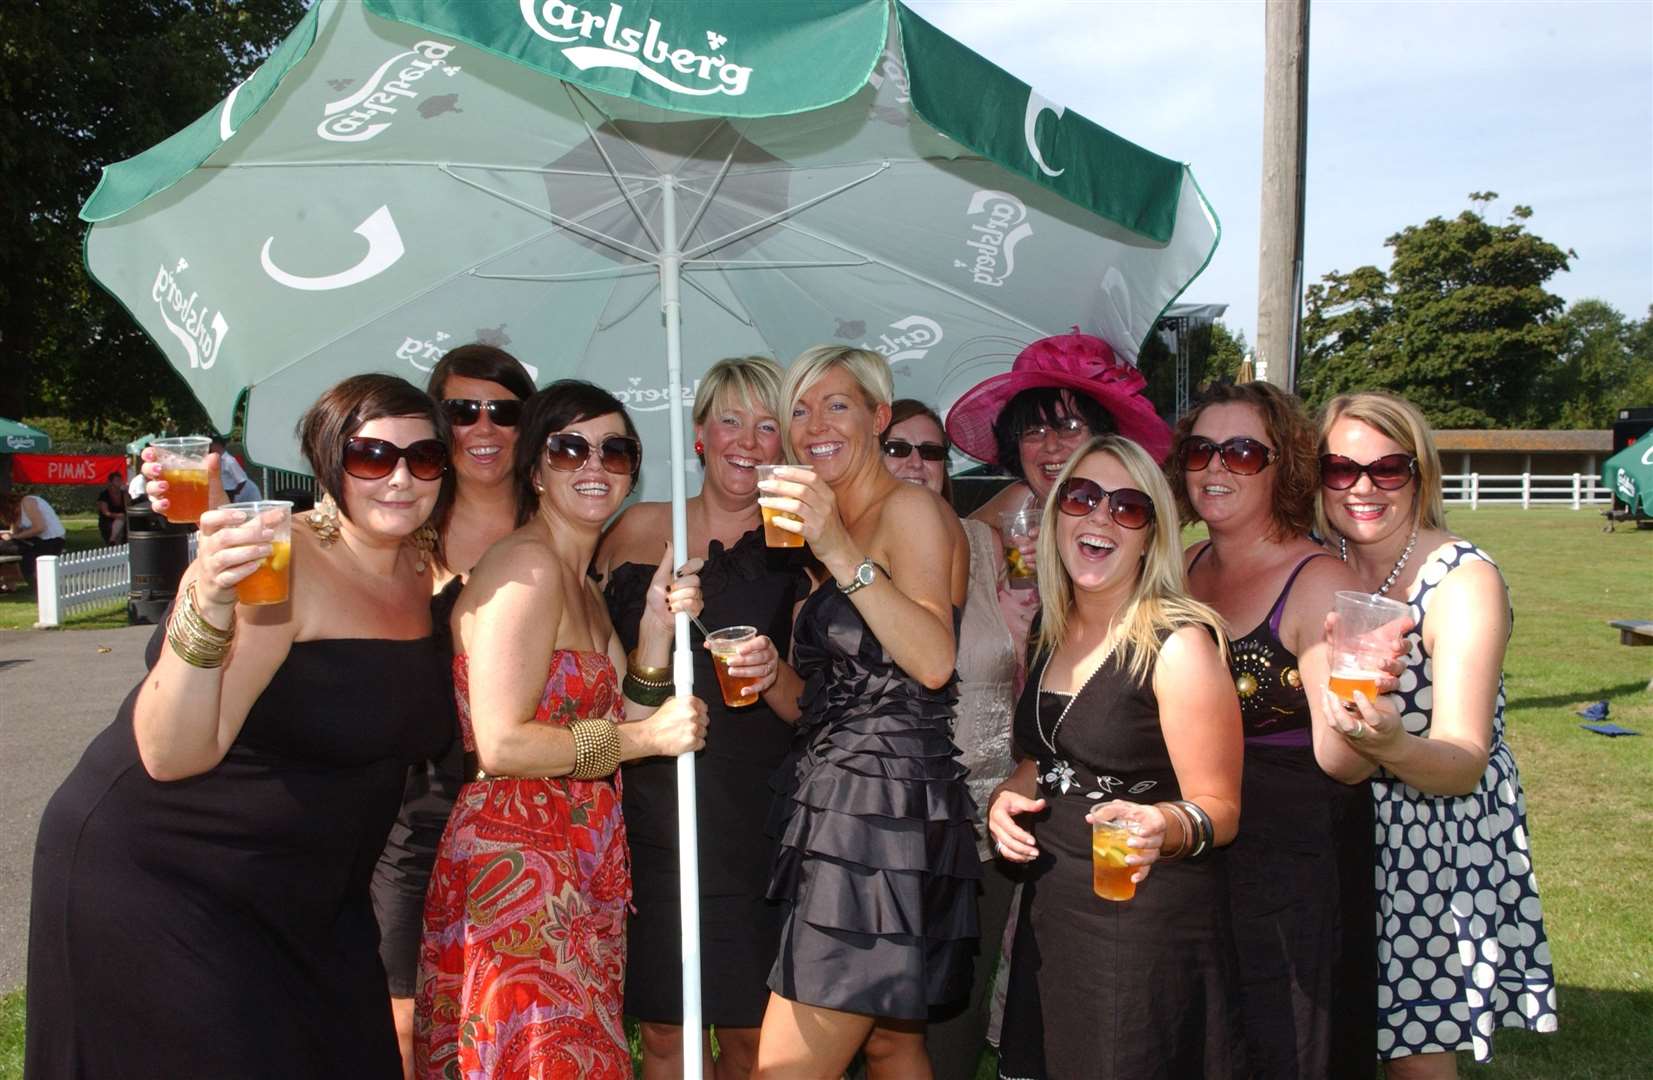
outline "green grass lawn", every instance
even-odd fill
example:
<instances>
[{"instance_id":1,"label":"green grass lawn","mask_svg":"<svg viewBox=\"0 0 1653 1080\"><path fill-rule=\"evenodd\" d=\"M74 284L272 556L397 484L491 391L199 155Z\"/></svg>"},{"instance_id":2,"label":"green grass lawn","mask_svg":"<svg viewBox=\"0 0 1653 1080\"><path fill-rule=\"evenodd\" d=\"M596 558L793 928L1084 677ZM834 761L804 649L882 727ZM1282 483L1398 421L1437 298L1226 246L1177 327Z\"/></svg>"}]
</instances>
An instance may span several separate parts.
<instances>
[{"instance_id":1,"label":"green grass lawn","mask_svg":"<svg viewBox=\"0 0 1653 1080\"><path fill-rule=\"evenodd\" d=\"M1492 1065L1464 1067L1464 1076L1480 1080L1605 1080L1649 1074L1653 1060L1653 864L1653 802L1647 791L1653 772L1653 694L1645 689L1653 673L1653 650L1622 647L1606 623L1613 618L1653 618L1653 531L1601 532L1599 513L1559 509L1450 510L1450 527L1482 546L1498 561L1510 585L1517 616L1507 661L1507 737L1519 761L1527 799L1534 862L1539 880L1559 988L1560 1032L1545 1037L1514 1030L1497 1035ZM21 1075L21 994L0 998L0 1080ZM1609 701L1612 719L1649 737L1609 739L1581 730L1574 710L1597 699ZM993 1075L985 1059L979 1078Z\"/></svg>"},{"instance_id":2,"label":"green grass lawn","mask_svg":"<svg viewBox=\"0 0 1653 1080\"><path fill-rule=\"evenodd\" d=\"M0 595L0 630L33 628L38 618L37 596L33 589L28 589ZM66 529L66 553L103 547L95 514L65 515L62 519ZM76 614L65 620L64 629L104 629L127 625L124 600L117 600L102 608Z\"/></svg>"}]
</instances>

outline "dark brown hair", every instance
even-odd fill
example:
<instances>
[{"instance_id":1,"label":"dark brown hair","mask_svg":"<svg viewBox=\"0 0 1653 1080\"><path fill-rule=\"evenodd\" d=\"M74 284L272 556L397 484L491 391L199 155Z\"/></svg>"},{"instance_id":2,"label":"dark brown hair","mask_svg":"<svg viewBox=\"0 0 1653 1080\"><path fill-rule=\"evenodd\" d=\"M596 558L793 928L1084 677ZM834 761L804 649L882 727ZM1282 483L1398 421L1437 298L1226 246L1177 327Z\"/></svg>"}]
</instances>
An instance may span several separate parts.
<instances>
[{"instance_id":1,"label":"dark brown hair","mask_svg":"<svg viewBox=\"0 0 1653 1080\"><path fill-rule=\"evenodd\" d=\"M940 432L943 447L950 452L952 445L942 420L933 409L920 400L908 398L901 398L891 403L891 423L880 436L881 443L888 438L889 430L898 424L919 416L925 417L934 423ZM945 459L942 464L942 489L940 493L951 505L953 494L950 474Z\"/></svg>"},{"instance_id":2,"label":"dark brown hair","mask_svg":"<svg viewBox=\"0 0 1653 1080\"><path fill-rule=\"evenodd\" d=\"M1269 539L1280 541L1308 534L1314 523L1315 499L1318 487L1318 431L1302 402L1294 395L1264 381L1213 384L1194 408L1180 417L1176 425L1173 451L1166 467L1181 519L1185 525L1201 520L1188 496L1184 452L1200 414L1211 405L1235 403L1253 407L1262 419L1266 440L1276 453L1276 460L1268 467L1273 479L1269 514L1273 524Z\"/></svg>"},{"instance_id":3,"label":"dark brown hair","mask_svg":"<svg viewBox=\"0 0 1653 1080\"><path fill-rule=\"evenodd\" d=\"M532 519L539 505L539 495L535 488L535 475L549 436L572 424L612 414L620 415L627 436L639 440L637 429L622 403L607 390L584 380L567 379L554 382L527 399L519 425L513 463L516 492L516 519L519 527ZM638 469L631 477L631 491L635 491L640 481L641 459L640 455Z\"/></svg>"},{"instance_id":4,"label":"dark brown hair","mask_svg":"<svg viewBox=\"0 0 1653 1080\"><path fill-rule=\"evenodd\" d=\"M445 384L449 378L456 376L493 382L503 387L521 400L525 400L535 392L533 380L524 366L511 354L495 346L479 343L469 343L448 351L431 371L426 388L430 396L439 401L446 397Z\"/></svg>"},{"instance_id":5,"label":"dark brown hair","mask_svg":"<svg viewBox=\"0 0 1653 1080\"><path fill-rule=\"evenodd\" d=\"M431 422L437 438L451 449L450 429L445 416L432 398L402 378L384 374L364 374L347 378L326 391L300 418L297 431L305 457L322 491L340 495L344 481L343 456L346 443L366 422L387 417L418 417ZM429 520L434 522L442 520L454 494L454 472L450 461L441 479L438 498ZM339 498L339 512L349 519L347 502ZM441 555L440 538L436 554Z\"/></svg>"},{"instance_id":6,"label":"dark brown hair","mask_svg":"<svg viewBox=\"0 0 1653 1080\"><path fill-rule=\"evenodd\" d=\"M1092 436L1116 433L1119 427L1108 409L1091 396L1065 387L1035 387L1022 390L1011 398L993 421L992 428L1000 467L1016 478L1026 481L1026 471L1021 459L1020 438L1026 428L1040 424L1055 425L1063 414L1082 418Z\"/></svg>"}]
</instances>

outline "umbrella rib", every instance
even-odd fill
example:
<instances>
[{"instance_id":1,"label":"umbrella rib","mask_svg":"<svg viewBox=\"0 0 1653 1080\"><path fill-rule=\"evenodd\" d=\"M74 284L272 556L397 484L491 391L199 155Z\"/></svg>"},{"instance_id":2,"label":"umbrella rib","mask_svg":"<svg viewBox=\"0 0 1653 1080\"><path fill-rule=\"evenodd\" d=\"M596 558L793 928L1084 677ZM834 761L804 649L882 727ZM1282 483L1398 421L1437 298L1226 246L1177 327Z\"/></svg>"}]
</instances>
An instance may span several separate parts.
<instances>
[{"instance_id":1,"label":"umbrella rib","mask_svg":"<svg viewBox=\"0 0 1653 1080\"><path fill-rule=\"evenodd\" d=\"M745 138L737 133L737 137L708 188L679 239L680 248L694 232L730 171L735 153Z\"/></svg>"},{"instance_id":2,"label":"umbrella rib","mask_svg":"<svg viewBox=\"0 0 1653 1080\"><path fill-rule=\"evenodd\" d=\"M475 270L470 271L471 276L484 280L518 281L523 282L557 282L582 281L656 274L658 268L649 264L634 264L636 265L562 274L529 274L487 273Z\"/></svg>"},{"instance_id":3,"label":"umbrella rib","mask_svg":"<svg viewBox=\"0 0 1653 1080\"><path fill-rule=\"evenodd\" d=\"M867 259L847 259L842 261L812 260L794 260L774 261L752 260L699 260L695 263L684 267L685 272L730 269L838 268L849 268L867 265Z\"/></svg>"},{"instance_id":4,"label":"umbrella rib","mask_svg":"<svg viewBox=\"0 0 1653 1080\"><path fill-rule=\"evenodd\" d=\"M220 169L256 169L362 167L465 168L489 171L571 176L593 179L613 179L617 174L608 170L601 171L476 162L434 162L426 160L329 160L303 161L232 162L201 166L201 170ZM641 174L621 174L625 179L652 183L656 178Z\"/></svg>"},{"instance_id":5,"label":"umbrella rib","mask_svg":"<svg viewBox=\"0 0 1653 1080\"><path fill-rule=\"evenodd\" d=\"M643 212L631 194L620 173L584 112L576 102L575 110L591 141L638 222L658 253L662 249L662 244ZM572 98L575 94L585 100L592 110L612 121L609 117L582 93L570 84L563 83ZM639 148L616 127L611 129L646 162L650 159ZM658 187L658 176L653 183Z\"/></svg>"},{"instance_id":6,"label":"umbrella rib","mask_svg":"<svg viewBox=\"0 0 1653 1080\"><path fill-rule=\"evenodd\" d=\"M745 226L684 252L683 257L685 263L710 253L773 225L784 223L792 217L818 204L852 189L879 176L890 167L890 162L882 162L878 168L845 184Z\"/></svg>"},{"instance_id":7,"label":"umbrella rib","mask_svg":"<svg viewBox=\"0 0 1653 1080\"><path fill-rule=\"evenodd\" d=\"M452 179L596 242L612 247L645 262L654 263L658 253L648 251L619 239L586 227L574 220L535 206L458 174L444 164L440 170ZM611 201L605 205L593 209L593 214L615 204Z\"/></svg>"},{"instance_id":8,"label":"umbrella rib","mask_svg":"<svg viewBox=\"0 0 1653 1080\"><path fill-rule=\"evenodd\" d=\"M755 328L755 324L750 316L737 311L732 308L697 282L685 275L681 281L697 291L712 303L727 313L730 317L748 327Z\"/></svg>"}]
</instances>

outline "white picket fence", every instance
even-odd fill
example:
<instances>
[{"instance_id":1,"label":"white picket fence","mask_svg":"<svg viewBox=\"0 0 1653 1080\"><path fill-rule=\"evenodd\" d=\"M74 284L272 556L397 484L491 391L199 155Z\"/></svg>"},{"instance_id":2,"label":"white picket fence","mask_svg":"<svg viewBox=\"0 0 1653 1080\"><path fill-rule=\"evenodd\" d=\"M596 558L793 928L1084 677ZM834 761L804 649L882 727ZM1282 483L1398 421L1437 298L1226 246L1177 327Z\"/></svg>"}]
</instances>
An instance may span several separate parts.
<instances>
[{"instance_id":1,"label":"white picket fence","mask_svg":"<svg viewBox=\"0 0 1653 1080\"><path fill-rule=\"evenodd\" d=\"M1442 476L1443 496L1446 502L1468 503L1475 510L1482 502L1503 503L1518 502L1525 509L1535 505L1567 504L1575 510L1612 501L1612 491L1599 483L1599 476L1592 474L1484 474L1473 472L1465 474L1451 474Z\"/></svg>"},{"instance_id":2,"label":"white picket fence","mask_svg":"<svg viewBox=\"0 0 1653 1080\"><path fill-rule=\"evenodd\" d=\"M70 616L96 609L125 603L130 593L129 545L122 544L57 556L41 556L36 563L37 628L59 627ZM196 534L191 533L188 539L189 559L194 560L197 544Z\"/></svg>"}]
</instances>

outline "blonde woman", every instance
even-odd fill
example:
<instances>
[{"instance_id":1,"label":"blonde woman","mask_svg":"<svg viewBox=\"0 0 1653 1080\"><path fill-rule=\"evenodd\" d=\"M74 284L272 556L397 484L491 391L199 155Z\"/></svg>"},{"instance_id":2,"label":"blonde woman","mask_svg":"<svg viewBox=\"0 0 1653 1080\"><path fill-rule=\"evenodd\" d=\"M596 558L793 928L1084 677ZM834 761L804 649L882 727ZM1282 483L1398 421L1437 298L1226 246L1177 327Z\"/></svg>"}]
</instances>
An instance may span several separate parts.
<instances>
[{"instance_id":1,"label":"blonde woman","mask_svg":"<svg viewBox=\"0 0 1653 1080\"><path fill-rule=\"evenodd\" d=\"M775 844L765 831L771 794L768 779L790 748L793 730L764 700L732 710L723 703L709 652L695 650L695 688L709 711L707 746L697 757L696 815L703 838L699 867L702 937L715 961L702 967L702 1016L716 1028L720 1056L703 1073L719 1080L743 1080L752 1070L768 993L765 983L780 937L780 908L764 898ZM751 624L759 630L732 674L772 682L777 652L789 649L794 611L812 587L798 554L765 547L755 467L782 460L781 368L767 357L740 357L715 362L700 381L693 410L694 448L704 470L702 490L687 502L687 557L702 560L703 623L712 628ZM628 925L625 1013L640 1022L644 1080L682 1076L681 937L675 760L654 756L625 766L623 804L632 861L634 911ZM604 538L596 559L611 620L627 650L636 646L653 574L671 529L670 503L645 501L625 511ZM701 1038L701 1054L710 1063L709 1039Z\"/></svg>"},{"instance_id":2,"label":"blonde woman","mask_svg":"<svg viewBox=\"0 0 1653 1080\"><path fill-rule=\"evenodd\" d=\"M1156 463L1136 443L1106 435L1087 442L1063 469L1044 510L1039 542L1042 615L1038 651L1015 717L1015 740L1025 759L990 801L989 829L1001 858L1027 865L1001 1042L1001 1077L1168 1078L1240 1076L1243 1053L1223 851L1237 831L1243 749L1240 710L1223 652L1220 616L1187 597L1175 500ZM1107 819L1131 822L1135 897L1123 900L1100 899L1092 889L1091 824Z\"/></svg>"},{"instance_id":3,"label":"blonde woman","mask_svg":"<svg viewBox=\"0 0 1653 1080\"><path fill-rule=\"evenodd\" d=\"M869 1076L920 1080L931 1075L922 1035L929 1009L967 996L977 942L975 812L948 728L954 706L955 614L965 598L970 553L956 514L935 492L897 480L884 466L879 436L890 420L891 378L884 358L863 349L822 346L805 351L787 371L788 457L813 469L779 469L779 479L760 483L761 505L795 516L783 526L801 534L823 570L793 629L793 666L784 667L767 697L779 713L798 717L795 746L778 773L773 831L781 844L768 894L785 905L780 948L768 982L772 992L762 1026L756 1075L768 1078L839 1077L870 1034Z\"/></svg>"},{"instance_id":4,"label":"blonde woman","mask_svg":"<svg viewBox=\"0 0 1653 1080\"><path fill-rule=\"evenodd\" d=\"M1321 420L1320 525L1364 589L1405 601L1412 610L1408 665L1394 694L1327 711L1344 764L1335 774L1348 782L1370 777L1374 802L1378 892L1378 1052L1392 1078L1446 1078L1456 1076L1456 1050L1470 1050L1481 1063L1491 1058L1494 1028L1512 1026L1552 1032L1557 1026L1554 977L1527 837L1524 798L1514 756L1503 738L1505 697L1501 669L1513 617L1506 585L1487 554L1445 529L1438 454L1426 422L1414 406L1388 394L1364 393L1334 398Z\"/></svg>"}]
</instances>

